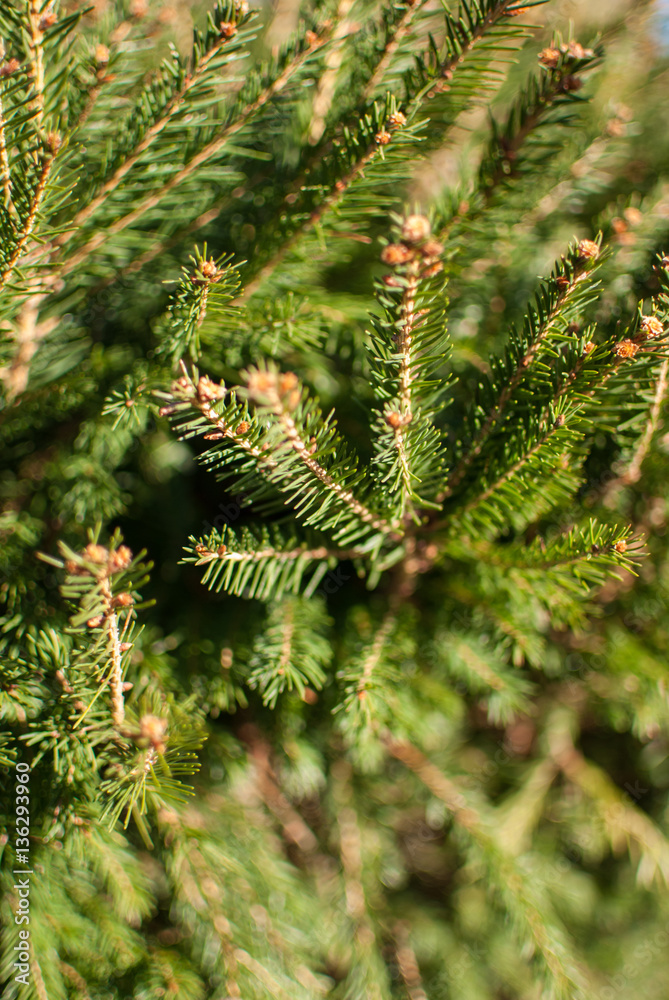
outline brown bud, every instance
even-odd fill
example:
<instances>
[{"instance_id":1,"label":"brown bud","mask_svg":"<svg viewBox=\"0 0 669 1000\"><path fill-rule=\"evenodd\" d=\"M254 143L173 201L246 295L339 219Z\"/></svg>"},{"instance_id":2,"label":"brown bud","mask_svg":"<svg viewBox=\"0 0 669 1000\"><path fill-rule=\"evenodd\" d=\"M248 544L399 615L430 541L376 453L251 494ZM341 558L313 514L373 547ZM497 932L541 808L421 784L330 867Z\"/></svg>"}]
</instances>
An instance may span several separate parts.
<instances>
[{"instance_id":1,"label":"brown bud","mask_svg":"<svg viewBox=\"0 0 669 1000\"><path fill-rule=\"evenodd\" d=\"M218 274L218 269L214 261L211 259L203 262L201 266L201 271L204 277L211 279L215 278Z\"/></svg>"},{"instance_id":2,"label":"brown bud","mask_svg":"<svg viewBox=\"0 0 669 1000\"><path fill-rule=\"evenodd\" d=\"M109 557L109 569L111 573L118 572L127 568L130 564L132 560L132 552L127 546L121 545L118 549L111 553Z\"/></svg>"},{"instance_id":3,"label":"brown bud","mask_svg":"<svg viewBox=\"0 0 669 1000\"><path fill-rule=\"evenodd\" d=\"M558 428L564 426L566 422L566 418L563 414L559 414L555 420L554 426Z\"/></svg>"},{"instance_id":4,"label":"brown bud","mask_svg":"<svg viewBox=\"0 0 669 1000\"><path fill-rule=\"evenodd\" d=\"M207 554L210 552L206 545L199 543L195 547L196 553L200 555Z\"/></svg>"},{"instance_id":5,"label":"brown bud","mask_svg":"<svg viewBox=\"0 0 669 1000\"><path fill-rule=\"evenodd\" d=\"M236 434L241 435L246 434L250 428L250 423L246 421L241 421L237 426L236 430Z\"/></svg>"},{"instance_id":6,"label":"brown bud","mask_svg":"<svg viewBox=\"0 0 669 1000\"><path fill-rule=\"evenodd\" d=\"M49 153L53 156L55 156L62 144L61 136L54 132L49 132L46 137L46 146Z\"/></svg>"},{"instance_id":7,"label":"brown bud","mask_svg":"<svg viewBox=\"0 0 669 1000\"><path fill-rule=\"evenodd\" d=\"M112 598L112 607L128 607L134 604L134 600L131 594L127 592L123 592Z\"/></svg>"},{"instance_id":8,"label":"brown bud","mask_svg":"<svg viewBox=\"0 0 669 1000\"><path fill-rule=\"evenodd\" d=\"M339 180L338 179L335 183L335 190L340 193L346 190L346 185L343 181Z\"/></svg>"},{"instance_id":9,"label":"brown bud","mask_svg":"<svg viewBox=\"0 0 669 1000\"><path fill-rule=\"evenodd\" d=\"M390 266L395 266L403 264L414 258L414 251L401 243L397 244L390 244L384 248L381 254L381 261Z\"/></svg>"},{"instance_id":10,"label":"brown bud","mask_svg":"<svg viewBox=\"0 0 669 1000\"><path fill-rule=\"evenodd\" d=\"M154 715L145 715L140 720L140 734L141 739L146 740L151 744L158 753L164 753L165 747L164 739L167 732L167 720L161 718Z\"/></svg>"},{"instance_id":11,"label":"brown bud","mask_svg":"<svg viewBox=\"0 0 669 1000\"><path fill-rule=\"evenodd\" d=\"M219 27L219 37L226 39L233 37L237 32L236 25L230 22L222 22Z\"/></svg>"},{"instance_id":12,"label":"brown bud","mask_svg":"<svg viewBox=\"0 0 669 1000\"><path fill-rule=\"evenodd\" d=\"M429 239L421 246L420 251L423 256L428 257L438 257L444 252L444 245L435 239Z\"/></svg>"},{"instance_id":13,"label":"brown bud","mask_svg":"<svg viewBox=\"0 0 669 1000\"><path fill-rule=\"evenodd\" d=\"M539 62L544 66L548 68L556 68L560 59L560 51L557 49L548 47L542 50L539 55Z\"/></svg>"},{"instance_id":14,"label":"brown bud","mask_svg":"<svg viewBox=\"0 0 669 1000\"><path fill-rule=\"evenodd\" d=\"M558 289L562 292L568 289L570 285L569 279L565 276L560 276L555 279Z\"/></svg>"},{"instance_id":15,"label":"brown bud","mask_svg":"<svg viewBox=\"0 0 669 1000\"><path fill-rule=\"evenodd\" d=\"M305 33L305 40L308 46L311 48L318 42L319 37L317 33L312 30L307 30Z\"/></svg>"},{"instance_id":16,"label":"brown bud","mask_svg":"<svg viewBox=\"0 0 669 1000\"><path fill-rule=\"evenodd\" d=\"M433 264L427 266L423 268L422 273L423 277L432 277L439 273L443 270L443 265L441 261L438 261Z\"/></svg>"},{"instance_id":17,"label":"brown bud","mask_svg":"<svg viewBox=\"0 0 669 1000\"><path fill-rule=\"evenodd\" d=\"M217 547L216 552L217 556L221 557L225 555L227 552L227 547L225 544L221 544Z\"/></svg>"},{"instance_id":18,"label":"brown bud","mask_svg":"<svg viewBox=\"0 0 669 1000\"><path fill-rule=\"evenodd\" d=\"M277 387L277 377L273 372L257 370L250 372L247 381L248 390L253 394L258 394L263 395L269 392L276 391Z\"/></svg>"},{"instance_id":19,"label":"brown bud","mask_svg":"<svg viewBox=\"0 0 669 1000\"><path fill-rule=\"evenodd\" d=\"M390 133L383 129L377 133L376 132L375 139L376 143L381 146L384 146L390 143L392 138Z\"/></svg>"},{"instance_id":20,"label":"brown bud","mask_svg":"<svg viewBox=\"0 0 669 1000\"><path fill-rule=\"evenodd\" d=\"M627 550L627 542L622 539L617 541L614 545L614 550L620 554L624 554Z\"/></svg>"},{"instance_id":21,"label":"brown bud","mask_svg":"<svg viewBox=\"0 0 669 1000\"><path fill-rule=\"evenodd\" d=\"M401 127L406 125L407 120L405 115L401 112L396 112L390 115L388 119L388 125L391 127Z\"/></svg>"},{"instance_id":22,"label":"brown bud","mask_svg":"<svg viewBox=\"0 0 669 1000\"><path fill-rule=\"evenodd\" d=\"M203 435L203 440L222 440L225 436L224 432L220 431L214 431Z\"/></svg>"},{"instance_id":23,"label":"brown bud","mask_svg":"<svg viewBox=\"0 0 669 1000\"><path fill-rule=\"evenodd\" d=\"M148 4L147 0L131 0L128 11L131 17L139 19L143 18L148 13Z\"/></svg>"},{"instance_id":24,"label":"brown bud","mask_svg":"<svg viewBox=\"0 0 669 1000\"><path fill-rule=\"evenodd\" d=\"M597 243L586 239L579 241L577 248L578 257L582 259L594 260L598 258L600 254L600 249Z\"/></svg>"},{"instance_id":25,"label":"brown bud","mask_svg":"<svg viewBox=\"0 0 669 1000\"><path fill-rule=\"evenodd\" d=\"M618 357L622 359L631 359L636 355L639 349L639 345L634 343L631 339L624 339L614 345L613 350Z\"/></svg>"},{"instance_id":26,"label":"brown bud","mask_svg":"<svg viewBox=\"0 0 669 1000\"><path fill-rule=\"evenodd\" d=\"M133 648L133 643L127 642L123 642L119 644L119 650L122 654L128 651ZM130 682L127 690L131 689L133 685Z\"/></svg>"},{"instance_id":27,"label":"brown bud","mask_svg":"<svg viewBox=\"0 0 669 1000\"><path fill-rule=\"evenodd\" d=\"M414 244L421 243L429 238L431 234L431 226L427 216L415 214L407 217L404 222L401 232L402 239L409 244Z\"/></svg>"},{"instance_id":28,"label":"brown bud","mask_svg":"<svg viewBox=\"0 0 669 1000\"><path fill-rule=\"evenodd\" d=\"M19 59L13 58L4 63L0 68L0 78L5 78L14 74L20 67Z\"/></svg>"},{"instance_id":29,"label":"brown bud","mask_svg":"<svg viewBox=\"0 0 669 1000\"><path fill-rule=\"evenodd\" d=\"M385 419L387 423L391 428L395 429L399 428L402 424L402 418L399 412L395 411L391 411L385 415Z\"/></svg>"},{"instance_id":30,"label":"brown bud","mask_svg":"<svg viewBox=\"0 0 669 1000\"><path fill-rule=\"evenodd\" d=\"M96 628L102 625L104 619L104 615L98 615L88 620L86 624L88 628Z\"/></svg>"},{"instance_id":31,"label":"brown bud","mask_svg":"<svg viewBox=\"0 0 669 1000\"><path fill-rule=\"evenodd\" d=\"M595 348L595 342L591 341L587 341L583 346L583 353L588 354L592 352Z\"/></svg>"},{"instance_id":32,"label":"brown bud","mask_svg":"<svg viewBox=\"0 0 669 1000\"><path fill-rule=\"evenodd\" d=\"M158 414L161 418L162 417L170 416L177 412L177 406L173 404L159 407Z\"/></svg>"},{"instance_id":33,"label":"brown bud","mask_svg":"<svg viewBox=\"0 0 669 1000\"><path fill-rule=\"evenodd\" d=\"M388 287L392 287L397 288L402 287L402 283L398 279L392 275L385 275L382 279L383 283Z\"/></svg>"},{"instance_id":34,"label":"brown bud","mask_svg":"<svg viewBox=\"0 0 669 1000\"><path fill-rule=\"evenodd\" d=\"M95 54L95 59L98 66L104 66L108 64L110 59L110 50L106 45L99 43L101 44L96 45Z\"/></svg>"},{"instance_id":35,"label":"brown bud","mask_svg":"<svg viewBox=\"0 0 669 1000\"><path fill-rule=\"evenodd\" d=\"M47 11L41 16L38 26L40 31L45 31L52 27L57 22L57 15L52 11Z\"/></svg>"},{"instance_id":36,"label":"brown bud","mask_svg":"<svg viewBox=\"0 0 669 1000\"><path fill-rule=\"evenodd\" d=\"M109 557L109 550L100 544L89 543L82 552L82 556L88 561L100 565L106 563Z\"/></svg>"},{"instance_id":37,"label":"brown bud","mask_svg":"<svg viewBox=\"0 0 669 1000\"><path fill-rule=\"evenodd\" d=\"M582 59L594 56L594 51L589 48L584 48L581 44L574 40L571 40L568 46L568 52L571 57L577 59Z\"/></svg>"},{"instance_id":38,"label":"brown bud","mask_svg":"<svg viewBox=\"0 0 669 1000\"><path fill-rule=\"evenodd\" d=\"M664 332L663 324L654 316L641 316L641 330L650 338L656 338L662 336Z\"/></svg>"},{"instance_id":39,"label":"brown bud","mask_svg":"<svg viewBox=\"0 0 669 1000\"><path fill-rule=\"evenodd\" d=\"M197 394L199 402L208 402L223 399L227 393L225 386L216 383L206 376L201 376L198 382L197 389Z\"/></svg>"},{"instance_id":40,"label":"brown bud","mask_svg":"<svg viewBox=\"0 0 669 1000\"><path fill-rule=\"evenodd\" d=\"M295 390L299 383L296 375L290 371L281 375L278 382L279 394L284 395Z\"/></svg>"},{"instance_id":41,"label":"brown bud","mask_svg":"<svg viewBox=\"0 0 669 1000\"><path fill-rule=\"evenodd\" d=\"M562 80L561 87L562 91L567 92L575 92L581 89L583 85L582 79L573 75L568 75Z\"/></svg>"}]
</instances>

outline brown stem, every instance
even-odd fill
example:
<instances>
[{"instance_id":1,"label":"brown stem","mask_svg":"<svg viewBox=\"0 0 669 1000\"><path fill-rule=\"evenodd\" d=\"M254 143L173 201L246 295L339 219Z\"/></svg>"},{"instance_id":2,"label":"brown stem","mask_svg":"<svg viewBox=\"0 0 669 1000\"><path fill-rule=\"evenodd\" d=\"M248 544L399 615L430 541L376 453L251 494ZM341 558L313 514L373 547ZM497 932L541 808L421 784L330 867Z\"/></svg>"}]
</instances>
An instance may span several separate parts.
<instances>
[{"instance_id":1,"label":"brown stem","mask_svg":"<svg viewBox=\"0 0 669 1000\"><path fill-rule=\"evenodd\" d=\"M39 209L43 200L49 175L55 158L50 154L45 157L40 174L39 179L28 214L18 241L10 258L4 269L0 274L0 289L6 284L12 275L27 242L34 229Z\"/></svg>"},{"instance_id":2,"label":"brown stem","mask_svg":"<svg viewBox=\"0 0 669 1000\"><path fill-rule=\"evenodd\" d=\"M310 472L343 503L347 506L366 523L370 524L374 529L399 539L402 535L389 522L375 514L357 499L352 492L338 484L329 474L312 456L306 444L302 439L295 423L289 412L285 409L282 401L277 391L274 402L274 412L281 422L287 439L290 445Z\"/></svg>"},{"instance_id":3,"label":"brown stem","mask_svg":"<svg viewBox=\"0 0 669 1000\"><path fill-rule=\"evenodd\" d=\"M366 103L372 99L377 88L383 80L389 65L402 40L408 33L411 27L411 23L418 12L428 0L415 0L413 4L409 5L386 45L382 56L375 70L366 87L363 98Z\"/></svg>"},{"instance_id":4,"label":"brown stem","mask_svg":"<svg viewBox=\"0 0 669 1000\"><path fill-rule=\"evenodd\" d=\"M42 128L44 112L44 67L42 42L43 44L43 33L40 27L42 16L42 5L41 0L29 0L28 14L30 31L30 40L29 45L32 81L35 93L30 103L31 108L36 112L35 119L38 129Z\"/></svg>"},{"instance_id":5,"label":"brown stem","mask_svg":"<svg viewBox=\"0 0 669 1000\"><path fill-rule=\"evenodd\" d=\"M428 1000L422 984L420 971L415 953L410 940L408 924L399 920L394 927L394 935L396 942L396 955L397 965L407 990L409 1000Z\"/></svg>"},{"instance_id":6,"label":"brown stem","mask_svg":"<svg viewBox=\"0 0 669 1000\"><path fill-rule=\"evenodd\" d=\"M106 578L101 581L100 591L105 605L104 622L108 640L110 661L109 685L110 689L112 722L116 729L122 729L125 716L123 684L121 641L119 634L118 616L113 609L113 600L110 579Z\"/></svg>"}]
</instances>

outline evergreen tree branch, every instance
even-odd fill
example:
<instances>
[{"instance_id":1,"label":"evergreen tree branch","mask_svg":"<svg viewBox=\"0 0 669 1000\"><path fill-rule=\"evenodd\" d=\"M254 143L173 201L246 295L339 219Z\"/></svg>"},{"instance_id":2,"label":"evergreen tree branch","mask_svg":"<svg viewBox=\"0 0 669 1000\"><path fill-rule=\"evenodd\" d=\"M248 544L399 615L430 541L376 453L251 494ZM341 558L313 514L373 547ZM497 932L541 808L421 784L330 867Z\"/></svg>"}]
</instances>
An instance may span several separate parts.
<instances>
[{"instance_id":1,"label":"evergreen tree branch","mask_svg":"<svg viewBox=\"0 0 669 1000\"><path fill-rule=\"evenodd\" d=\"M379 627L374 638L362 662L362 667L356 687L356 694L359 701L364 701L367 696L367 691L371 684L373 675L380 662L385 646L396 622L396 610L389 609Z\"/></svg>"},{"instance_id":2,"label":"evergreen tree branch","mask_svg":"<svg viewBox=\"0 0 669 1000\"><path fill-rule=\"evenodd\" d=\"M30 32L29 47L33 94L30 106L35 112L35 119L38 130L42 128L44 115L44 55L43 48L44 34L43 29L47 20L46 12L49 4L44 4L39 0L28 0L28 19Z\"/></svg>"},{"instance_id":3,"label":"evergreen tree branch","mask_svg":"<svg viewBox=\"0 0 669 1000\"><path fill-rule=\"evenodd\" d=\"M396 24L387 41L380 59L364 91L363 98L365 103L370 102L381 85L391 62L400 45L410 31L414 18L425 5L428 0L414 0L407 3L407 8L400 21Z\"/></svg>"},{"instance_id":4,"label":"evergreen tree branch","mask_svg":"<svg viewBox=\"0 0 669 1000\"><path fill-rule=\"evenodd\" d=\"M12 200L12 182L7 148L6 125L2 96L0 91L0 180L4 197L4 203L7 210L16 212ZM5 54L4 46L0 40L0 64L4 60Z\"/></svg>"},{"instance_id":5,"label":"evergreen tree branch","mask_svg":"<svg viewBox=\"0 0 669 1000\"><path fill-rule=\"evenodd\" d=\"M39 211L47 190L47 184L53 165L58 142L54 136L50 142L49 147L44 151L42 164L39 172L37 185L31 199L28 214L22 223L20 232L8 260L0 274L0 290L8 283L23 253L26 244L34 229Z\"/></svg>"},{"instance_id":6,"label":"evergreen tree branch","mask_svg":"<svg viewBox=\"0 0 669 1000\"><path fill-rule=\"evenodd\" d=\"M592 269L586 266L589 261L599 256L599 247L589 241L582 241L577 248L569 254L568 266L557 269L552 285L542 296L543 301L537 300L540 307L535 314L530 313L526 329L526 341L523 348L513 359L513 369L505 371L505 378L494 402L437 498L440 503L450 497L463 481L470 467L480 454L494 429L498 426L508 405L542 347L550 338L552 333L561 333L567 323L565 314L570 307L581 303L580 292L582 286L588 287Z\"/></svg>"},{"instance_id":7,"label":"evergreen tree branch","mask_svg":"<svg viewBox=\"0 0 669 1000\"><path fill-rule=\"evenodd\" d=\"M293 234L283 240L280 247L261 268L256 276L246 283L242 294L235 300L235 304L244 304L269 279L305 236L321 225L328 216L337 212L355 182L365 177L365 170L380 161L385 161L384 153L397 132L401 135L401 129L406 123L406 117L391 104L386 122L368 141L362 143L359 151L346 171L330 186L327 194L317 204ZM304 186L310 180L308 172L295 184L298 189Z\"/></svg>"},{"instance_id":8,"label":"evergreen tree branch","mask_svg":"<svg viewBox=\"0 0 669 1000\"><path fill-rule=\"evenodd\" d=\"M514 900L516 916L537 949L560 997L572 997L575 989L584 988L582 974L570 960L558 930L548 924L545 900L539 900L513 858L499 848L491 833L487 830L478 811L469 805L459 788L425 757L423 753L410 743L387 737L384 742L388 752L413 772L434 796L442 801L452 814L455 822L466 831L482 852L483 857L488 858L490 872L498 883L498 889Z\"/></svg>"},{"instance_id":9,"label":"evergreen tree branch","mask_svg":"<svg viewBox=\"0 0 669 1000\"><path fill-rule=\"evenodd\" d=\"M637 843L642 855L637 875L644 885L649 885L656 875L661 875L664 883L669 885L669 843L663 833L646 813L636 807L629 797L620 791L602 769L584 757L574 746L566 726L562 726L553 736L551 743L551 755L568 780L578 787L594 804L603 822L613 850L619 849L625 843Z\"/></svg>"},{"instance_id":10,"label":"evergreen tree branch","mask_svg":"<svg viewBox=\"0 0 669 1000\"><path fill-rule=\"evenodd\" d=\"M234 37L237 28L229 24L230 34L220 34L218 43L203 53L189 72L185 74L182 84L171 97L160 116L151 124L140 140L101 187L97 195L81 208L68 224L68 231L57 237L53 242L55 247L64 247L76 234L78 229L86 223L118 188L138 161L165 129L177 113L181 111L192 89L199 84L206 74L211 63L223 48L230 37Z\"/></svg>"},{"instance_id":11,"label":"evergreen tree branch","mask_svg":"<svg viewBox=\"0 0 669 1000\"><path fill-rule=\"evenodd\" d=\"M290 372L278 378L273 372L252 371L247 374L247 386L250 397L274 415L282 436L304 467L328 491L357 518L377 531L395 538L401 537L401 530L371 510L355 496L352 491L339 483L313 456L314 449L304 439L292 415L300 396L297 380Z\"/></svg>"},{"instance_id":12,"label":"evergreen tree branch","mask_svg":"<svg viewBox=\"0 0 669 1000\"><path fill-rule=\"evenodd\" d=\"M424 990L419 967L415 952L411 944L408 924L403 921L398 921L395 925L393 930L396 943L395 953L398 968L405 985L409 1000L428 1000L427 995Z\"/></svg>"},{"instance_id":13,"label":"evergreen tree branch","mask_svg":"<svg viewBox=\"0 0 669 1000\"><path fill-rule=\"evenodd\" d=\"M503 124L491 121L492 132L488 147L482 158L474 188L465 198L458 197L455 210L450 209L445 220L436 226L439 238L455 248L455 252L464 248L473 223L482 218L500 188L520 175L526 164L521 154L531 138L540 143L539 127L554 124L569 124L570 117L559 115L560 109L581 102L579 92L583 80L574 73L587 71L595 65L600 55L573 42L569 45L545 50L539 55L545 72L539 80L533 75L509 111ZM464 229L463 234L456 234L459 227ZM550 142L546 141L546 150L550 149Z\"/></svg>"},{"instance_id":14,"label":"evergreen tree branch","mask_svg":"<svg viewBox=\"0 0 669 1000\"><path fill-rule=\"evenodd\" d=\"M641 476L641 467L648 453L659 423L661 410L667 393L669 369L669 358L665 358L660 367L655 386L654 396L645 429L626 468L619 476L608 483L601 497L603 503L607 505L620 489L638 482Z\"/></svg>"},{"instance_id":15,"label":"evergreen tree branch","mask_svg":"<svg viewBox=\"0 0 669 1000\"><path fill-rule=\"evenodd\" d=\"M235 120L219 131L212 140L190 158L187 163L157 190L145 196L132 211L115 220L104 230L93 235L73 254L62 263L58 273L65 275L72 272L90 255L106 243L109 238L123 231L141 219L144 215L162 202L170 193L195 174L199 169L222 151L232 137L239 133L264 107L288 85L292 78L315 53L326 44L330 33L326 30L306 48L297 54L256 98L240 108Z\"/></svg>"}]
</instances>

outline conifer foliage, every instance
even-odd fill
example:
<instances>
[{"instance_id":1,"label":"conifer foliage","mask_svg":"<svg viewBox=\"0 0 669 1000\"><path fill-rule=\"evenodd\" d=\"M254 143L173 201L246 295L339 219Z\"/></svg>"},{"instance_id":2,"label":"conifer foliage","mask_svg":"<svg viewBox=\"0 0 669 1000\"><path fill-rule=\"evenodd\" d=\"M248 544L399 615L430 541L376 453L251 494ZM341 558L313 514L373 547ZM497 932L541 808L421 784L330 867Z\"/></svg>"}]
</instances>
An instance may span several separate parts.
<instances>
[{"instance_id":1,"label":"conifer foliage","mask_svg":"<svg viewBox=\"0 0 669 1000\"><path fill-rule=\"evenodd\" d=\"M657 966L667 925L666 750L669 721L664 628L667 572L663 416L669 380L668 155L641 171L644 128L607 82L607 63L651 28L649 4L609 15L604 36L557 26L558 0L302 4L288 32L285 8L250 10L245 0L195 4L191 45L165 44L164 27L176 10L141 0L112 0L89 8L72 0L6 0L0 11L0 429L4 454L0 524L0 856L3 998L177 999L576 1000L665 996L669 980ZM652 97L662 77L645 65L634 83ZM433 188L428 173L447 162L459 176Z\"/></svg>"}]
</instances>

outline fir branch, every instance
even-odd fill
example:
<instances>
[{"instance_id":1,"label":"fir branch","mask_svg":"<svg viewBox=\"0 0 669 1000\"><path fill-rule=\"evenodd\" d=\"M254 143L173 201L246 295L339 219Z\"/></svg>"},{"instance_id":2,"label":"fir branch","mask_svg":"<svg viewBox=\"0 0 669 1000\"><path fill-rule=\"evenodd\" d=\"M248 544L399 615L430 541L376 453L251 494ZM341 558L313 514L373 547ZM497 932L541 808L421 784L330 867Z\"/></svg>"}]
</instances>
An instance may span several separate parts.
<instances>
[{"instance_id":1,"label":"fir branch","mask_svg":"<svg viewBox=\"0 0 669 1000\"><path fill-rule=\"evenodd\" d=\"M134 147L102 185L98 193L79 210L68 225L68 230L53 241L54 247L60 248L66 245L83 225L91 219L97 211L119 187L142 156L169 125L172 120L182 109L191 92L204 78L212 62L237 31L237 25L227 24L225 33L220 33L217 41L208 49L202 52L189 71L185 73L181 84L172 95L162 112L146 130L141 138Z\"/></svg>"},{"instance_id":2,"label":"fir branch","mask_svg":"<svg viewBox=\"0 0 669 1000\"><path fill-rule=\"evenodd\" d=\"M359 30L359 25L348 16L354 0L340 0L335 15L335 26L332 38L332 43L326 55L324 71L318 82L312 106L312 115L307 135L308 141L311 145L317 144L324 132L327 116L330 110L335 92L338 72L341 65L345 41Z\"/></svg>"},{"instance_id":3,"label":"fir branch","mask_svg":"<svg viewBox=\"0 0 669 1000\"><path fill-rule=\"evenodd\" d=\"M6 126L2 97L2 93L0 90L0 179L4 196L4 202L5 206L8 211L16 211L12 201L12 185L10 167L7 149ZM4 46L0 39L0 64L4 60L5 54Z\"/></svg>"},{"instance_id":4,"label":"fir branch","mask_svg":"<svg viewBox=\"0 0 669 1000\"><path fill-rule=\"evenodd\" d=\"M101 582L101 593L105 606L104 617L109 646L110 664L109 681L111 700L111 712L112 724L120 731L125 718L125 712L123 686L123 678L122 657L118 618L113 608L113 599L109 577Z\"/></svg>"},{"instance_id":5,"label":"fir branch","mask_svg":"<svg viewBox=\"0 0 669 1000\"><path fill-rule=\"evenodd\" d=\"M48 180L50 176L59 142L56 136L49 138L49 145L42 155L42 163L36 187L31 199L28 213L21 225L21 229L11 254L0 275L0 289L8 283L23 253L25 246L33 231L36 223L39 210L46 193Z\"/></svg>"},{"instance_id":6,"label":"fir branch","mask_svg":"<svg viewBox=\"0 0 669 1000\"><path fill-rule=\"evenodd\" d=\"M497 883L497 888L513 900L516 917L540 955L559 996L565 999L584 986L582 974L570 960L559 931L547 922L547 902L537 897L512 856L502 851L484 824L481 814L469 804L457 785L448 778L411 743L387 737L384 741L388 752L413 772L433 794L447 806L457 824L465 830L487 860L490 873Z\"/></svg>"},{"instance_id":7,"label":"fir branch","mask_svg":"<svg viewBox=\"0 0 669 1000\"><path fill-rule=\"evenodd\" d=\"M424 990L419 967L415 952L411 944L409 926L405 921L398 921L395 925L393 931L396 944L395 952L398 969L404 982L409 1000L428 1000L427 995Z\"/></svg>"},{"instance_id":8,"label":"fir branch","mask_svg":"<svg viewBox=\"0 0 669 1000\"><path fill-rule=\"evenodd\" d=\"M43 28L49 3L42 3L42 0L28 0L28 20L30 33L29 48L33 94L30 105L35 114L37 128L42 129L44 115L44 56L43 47L44 35Z\"/></svg>"},{"instance_id":9,"label":"fir branch","mask_svg":"<svg viewBox=\"0 0 669 1000\"><path fill-rule=\"evenodd\" d=\"M410 106L413 115L426 97L430 98L449 89L454 74L484 37L505 17L514 16L512 5L513 0L475 0L475 3L462 3L457 17L445 10L445 32L443 53L438 53L432 38L430 49L420 58L416 60L416 67L407 74L407 89L414 94Z\"/></svg>"},{"instance_id":10,"label":"fir branch","mask_svg":"<svg viewBox=\"0 0 669 1000\"><path fill-rule=\"evenodd\" d=\"M667 393L669 369L669 358L665 358L660 366L655 386L654 394L650 411L644 432L639 441L630 460L622 473L608 483L601 496L602 502L606 505L611 503L612 499L620 489L638 482L641 476L641 467L647 455L659 424L661 410Z\"/></svg>"},{"instance_id":11,"label":"fir branch","mask_svg":"<svg viewBox=\"0 0 669 1000\"><path fill-rule=\"evenodd\" d=\"M305 593L312 594L332 561L362 558L369 555L365 550L333 548L323 545L309 547L307 541L297 545L295 538L283 536L277 528L272 531L265 529L257 534L246 528L237 533L226 525L221 532L215 529L201 540L191 536L184 561L207 567L201 581L211 589L224 590L237 595L264 600L270 597L278 599L285 593L298 593L305 575L309 575L311 579Z\"/></svg>"},{"instance_id":12,"label":"fir branch","mask_svg":"<svg viewBox=\"0 0 669 1000\"><path fill-rule=\"evenodd\" d=\"M200 150L191 157L188 162L155 191L145 196L134 209L114 221L104 230L93 235L72 255L65 260L60 269L61 274L71 273L92 253L105 244L110 237L116 235L131 226L163 201L170 193L195 174L199 169L222 151L232 137L239 133L273 98L283 91L293 77L315 53L329 41L329 30L324 30L310 45L296 54L273 80L251 101L242 106L234 120L224 127Z\"/></svg>"},{"instance_id":13,"label":"fir branch","mask_svg":"<svg viewBox=\"0 0 669 1000\"><path fill-rule=\"evenodd\" d=\"M372 100L377 90L381 85L391 62L400 45L410 31L413 20L426 4L428 0L415 0L407 3L407 8L399 22L395 25L387 41L380 59L364 91L363 100L367 103Z\"/></svg>"},{"instance_id":14,"label":"fir branch","mask_svg":"<svg viewBox=\"0 0 669 1000\"><path fill-rule=\"evenodd\" d=\"M402 144L403 137L407 143L410 135L402 136L407 117L397 110L395 102L392 98L387 104L384 114L379 114L376 104L370 112L361 116L357 130L351 127L345 131L340 152L336 142L333 147L345 163L347 153L350 161L347 169L334 182L328 184L326 193L292 234L283 240L279 248L260 269L255 277L246 283L243 291L233 304L243 304L264 284L296 248L305 236L322 226L327 217L335 214L344 205L347 196L356 182L365 178L365 171L372 166L388 160L388 142L392 151ZM310 186L317 168L321 163L316 163L295 184L297 190ZM327 148L322 155L324 161Z\"/></svg>"},{"instance_id":15,"label":"fir branch","mask_svg":"<svg viewBox=\"0 0 669 1000\"><path fill-rule=\"evenodd\" d=\"M371 510L355 496L353 492L335 479L314 456L314 448L305 441L293 415L301 396L296 377L291 372L279 377L272 370L262 371L252 370L245 375L249 394L265 410L275 417L279 436L297 456L304 469L357 518L375 530L397 539L401 537L401 530Z\"/></svg>"},{"instance_id":16,"label":"fir branch","mask_svg":"<svg viewBox=\"0 0 669 1000\"><path fill-rule=\"evenodd\" d=\"M583 79L573 74L593 69L601 53L585 49L573 42L568 46L546 50L554 55L555 62L543 67L547 71L539 78L531 74L526 86L508 112L505 120L501 125L491 119L491 138L482 158L474 188L464 197L458 196L455 209L449 207L446 218L436 226L440 240L448 241L454 255L466 247L473 223L482 218L499 189L518 176L527 165L520 154L528 145L528 140L534 139L538 148L547 152L552 146L548 139L542 144L539 128L558 124L569 125L571 118L561 115L561 109L583 101L579 94ZM458 236L457 229L462 228L463 232ZM561 44L557 38L554 45ZM542 52L540 59L546 58Z\"/></svg>"},{"instance_id":17,"label":"fir branch","mask_svg":"<svg viewBox=\"0 0 669 1000\"><path fill-rule=\"evenodd\" d=\"M593 268L587 266L589 260L596 259L599 255L598 245L583 240L577 248L571 248L567 258L556 269L548 285L537 298L536 308L531 310L526 320L525 339L522 349L515 353L510 366L505 366L504 379L488 412L448 479L437 499L442 502L453 494L463 481L472 463L478 458L494 429L499 425L507 407L521 383L527 376L528 370L542 348L552 335L562 333L571 314L571 307L583 307L584 302L580 292L582 287L589 288Z\"/></svg>"},{"instance_id":18,"label":"fir branch","mask_svg":"<svg viewBox=\"0 0 669 1000\"><path fill-rule=\"evenodd\" d=\"M378 666L386 644L396 623L396 612L392 609L387 612L376 633L375 637L362 661L361 668L355 688L355 693L359 702L366 702L368 688L371 686L374 672Z\"/></svg>"},{"instance_id":19,"label":"fir branch","mask_svg":"<svg viewBox=\"0 0 669 1000\"><path fill-rule=\"evenodd\" d=\"M602 820L613 850L618 850L627 841L637 843L642 855L638 870L638 879L647 887L656 875L661 876L664 883L669 885L669 843L664 835L648 815L636 807L629 797L620 791L602 769L584 757L574 746L567 728L563 725L553 735L551 742L551 755L568 780L578 787L593 803Z\"/></svg>"}]
</instances>

